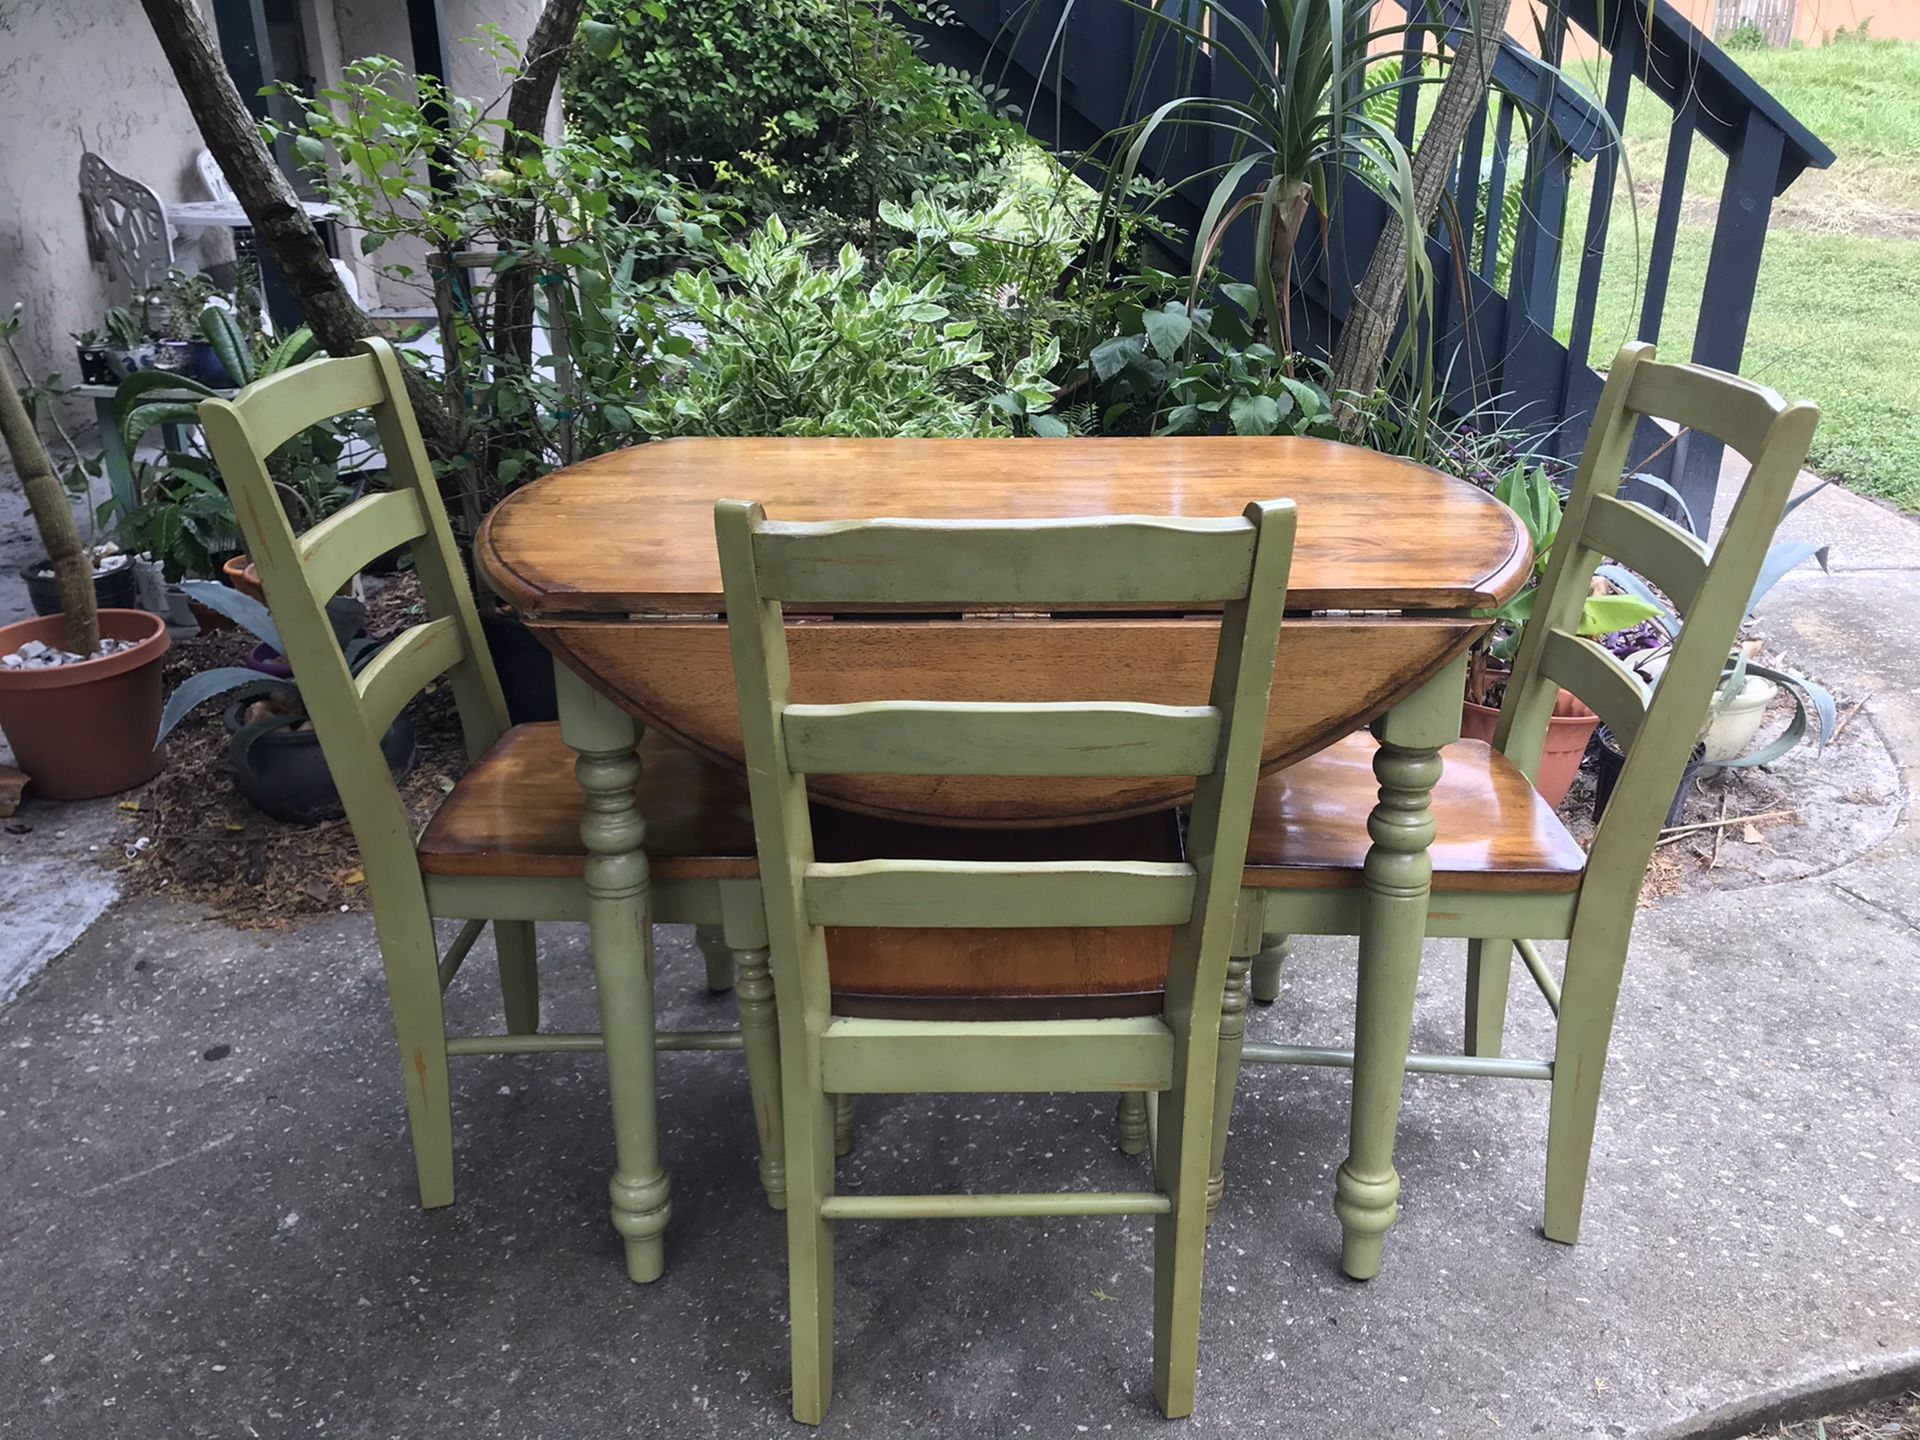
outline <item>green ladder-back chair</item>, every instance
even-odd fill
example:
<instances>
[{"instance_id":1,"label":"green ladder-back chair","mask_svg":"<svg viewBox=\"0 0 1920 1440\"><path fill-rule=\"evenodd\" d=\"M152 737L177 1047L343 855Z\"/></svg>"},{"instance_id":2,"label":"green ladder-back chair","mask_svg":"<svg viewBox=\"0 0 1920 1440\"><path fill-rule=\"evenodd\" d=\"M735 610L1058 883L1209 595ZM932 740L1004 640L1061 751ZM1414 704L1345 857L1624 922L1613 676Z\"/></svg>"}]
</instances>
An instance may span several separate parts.
<instances>
[{"instance_id":1,"label":"green ladder-back chair","mask_svg":"<svg viewBox=\"0 0 1920 1440\"><path fill-rule=\"evenodd\" d=\"M1434 824L1428 936L1469 939L1465 1056L1410 1056L1411 986L1384 1003L1363 975L1355 1035L1419 1071L1550 1081L1551 1091L1544 1234L1573 1244L1580 1229L1599 1094L1641 884L1675 790L1700 733L1766 553L1819 420L1817 408L1706 367L1657 363L1652 345L1632 344L1618 354L1606 382L1542 586L1513 667L1492 746L1469 740L1450 745L1429 805L1400 816L1405 835ZM1291 933L1354 934L1370 840L1365 823L1377 795L1430 779L1433 756L1359 735L1261 783L1245 875L1249 928L1268 936L1252 966L1254 999L1273 1000ZM1635 428L1645 416L1720 439L1752 465L1722 538L1710 555L1699 539L1643 507L1617 498ZM1550 717L1562 686L1593 708L1627 748L1625 769L1585 854L1532 787ZM1620 661L1576 631L1597 563L1613 556L1670 596L1685 621L1670 664L1651 694ZM1404 1069L1379 1093L1355 1093L1351 1155L1340 1173L1338 1210L1347 1239L1342 1262L1357 1279L1377 1271L1381 1240L1397 1214L1398 1181L1390 1162ZM1511 956L1516 948L1558 1020L1552 1060L1501 1056ZM1242 1058L1253 1063L1352 1064L1352 1052L1249 1043ZM1533 941L1568 940L1564 974L1556 979Z\"/></svg>"},{"instance_id":2,"label":"green ladder-back chair","mask_svg":"<svg viewBox=\"0 0 1920 1440\"><path fill-rule=\"evenodd\" d=\"M832 1384L833 1227L839 1220L1149 1214L1155 1217L1154 1391L1169 1418L1190 1413L1195 1395L1201 1267L1217 1075L1220 1009L1292 550L1295 510L1288 501L1249 505L1243 519L1110 518L1084 521L772 523L757 504L721 502L716 526L779 1003L787 1140L793 1415L810 1424L823 1420ZM1123 703L984 704L882 699L838 706L791 702L783 603L857 607L1225 605L1209 705L1185 708ZM1148 1092L1161 1096L1153 1189L1134 1193L840 1195L834 1189L834 1095L1012 1091ZM1185 862L869 859L817 864L805 776L812 774L1198 776ZM1173 926L1162 1013L1128 1018L957 1020L854 1018L834 1014L827 927L973 930Z\"/></svg>"},{"instance_id":3,"label":"green ladder-back chair","mask_svg":"<svg viewBox=\"0 0 1920 1440\"><path fill-rule=\"evenodd\" d=\"M443 1206L453 1199L453 1143L447 1059L459 1055L600 1050L599 1034L540 1034L534 921L585 921L585 795L575 777L576 748L598 749L593 735L562 735L556 723L509 726L502 694L394 352L383 340L366 340L357 356L313 362L199 406L200 423L227 485L301 693L363 856L398 1039L422 1204ZM720 927L740 966L741 1032L662 1033L661 1049L745 1048L762 1144L761 1178L775 1207L784 1201L780 1165L777 1041L750 815L742 782L651 736L640 748L640 785L657 920ZM322 419L371 410L385 455L390 489L363 497L300 535L292 528L269 473L269 456L286 441ZM378 744L392 721L421 689L441 676L451 687L471 764L418 839ZM350 671L325 615L325 604L365 563L403 543L410 546L428 618L401 631L357 674ZM488 920L493 923L508 1034L448 1037L443 1022L442 993ZM652 1025L651 977L596 974L603 1022ZM617 1126L652 1123L653 1075L612 1075ZM663 1205L650 1234L628 1235L629 1270L638 1281L658 1275ZM467 921L443 956L435 939L435 917ZM616 1228L631 1228L622 1210L616 1185Z\"/></svg>"}]
</instances>

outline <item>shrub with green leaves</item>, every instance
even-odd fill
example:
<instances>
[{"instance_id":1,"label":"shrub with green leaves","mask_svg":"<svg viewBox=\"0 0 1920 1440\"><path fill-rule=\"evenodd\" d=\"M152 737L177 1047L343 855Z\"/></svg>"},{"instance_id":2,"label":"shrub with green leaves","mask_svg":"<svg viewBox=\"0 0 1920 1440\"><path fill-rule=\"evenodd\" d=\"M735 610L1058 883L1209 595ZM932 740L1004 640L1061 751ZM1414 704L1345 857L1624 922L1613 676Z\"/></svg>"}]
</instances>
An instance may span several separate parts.
<instances>
[{"instance_id":1,"label":"shrub with green leaves","mask_svg":"<svg viewBox=\"0 0 1920 1440\"><path fill-rule=\"evenodd\" d=\"M1046 412L1054 392L1046 374L1058 362L1058 346L1049 344L997 375L975 321L954 317L941 274L909 279L878 272L848 244L827 267L815 267L809 255L815 236L791 232L774 216L741 247L722 248L727 283L710 270L680 273L672 282L673 296L696 314L706 339L691 355L668 357L666 378L636 416L642 427L658 435L962 436L1011 433L1025 423L1037 433L1064 433Z\"/></svg>"},{"instance_id":2,"label":"shrub with green leaves","mask_svg":"<svg viewBox=\"0 0 1920 1440\"><path fill-rule=\"evenodd\" d=\"M907 198L919 190L962 201L978 198L981 172L1005 148L1031 143L1000 109L1004 93L986 91L967 75L922 60L919 43L895 18L900 7L860 0L719 0L693 7L598 0L581 29L589 45L568 76L566 99L571 124L586 138L634 137L650 147L655 164L741 203L757 218L780 211L832 238L870 238L881 200Z\"/></svg>"}]
</instances>

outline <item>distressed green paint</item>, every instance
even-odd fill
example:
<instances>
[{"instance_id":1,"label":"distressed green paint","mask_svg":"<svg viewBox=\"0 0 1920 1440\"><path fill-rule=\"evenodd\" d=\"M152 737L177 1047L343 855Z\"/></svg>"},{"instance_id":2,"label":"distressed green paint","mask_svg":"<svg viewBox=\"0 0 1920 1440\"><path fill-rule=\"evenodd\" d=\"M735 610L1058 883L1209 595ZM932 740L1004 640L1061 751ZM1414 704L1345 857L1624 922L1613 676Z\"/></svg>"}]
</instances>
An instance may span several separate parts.
<instances>
[{"instance_id":1,"label":"distressed green paint","mask_svg":"<svg viewBox=\"0 0 1920 1440\"><path fill-rule=\"evenodd\" d=\"M915 928L1039 928L1065 926L1153 926L1185 923L1194 905L1196 878L1193 867L1175 863L1108 861L1010 862L912 860L870 860L807 865L805 872L809 920L816 926L885 926Z\"/></svg>"},{"instance_id":2,"label":"distressed green paint","mask_svg":"<svg viewBox=\"0 0 1920 1440\"><path fill-rule=\"evenodd\" d=\"M1200 1280L1220 1061L1223 1000L1294 529L1291 504L1252 505L1240 521L1107 520L998 524L885 521L822 526L770 525L757 505L723 501L715 516L777 990L787 1131L789 1276L794 1417L819 1424L831 1395L834 1220L1036 1214L1151 1213L1155 1216L1154 1396L1169 1418L1191 1413L1196 1385ZM1225 602L1207 718L1211 765L1197 779L1186 866L956 863L893 860L816 864L802 766L842 766L873 748L926 774L972 773L989 759L1020 774L1110 774L1116 752L1157 750L1162 764L1194 764L1197 719L1086 705L1070 727L1032 707L1000 706L928 715L925 735L906 734L897 708L791 706L783 600L828 607L1119 603L1153 601ZM874 1091L1152 1090L1154 1192L1136 1196L838 1196L833 1186L837 1096ZM1164 1016L1143 1020L970 1023L853 1020L831 1016L825 924L968 926L1174 924Z\"/></svg>"},{"instance_id":3,"label":"distressed green paint","mask_svg":"<svg viewBox=\"0 0 1920 1440\"><path fill-rule=\"evenodd\" d=\"M425 876L414 851L413 828L378 746L394 715L428 682L444 674L455 701L469 758L479 757L507 729L507 713L447 518L391 346L372 339L352 358L315 362L199 407L202 425L225 482L363 857L397 1036L422 1204L437 1207L453 1200L453 1146L447 1065L449 1055L586 1052L603 1048L601 1035L540 1034L534 921L590 921L607 944L608 994L618 1023L605 1024L622 1166L614 1185L616 1221L630 1235L629 1260L637 1279L657 1273L666 1194L652 1147L654 1037L644 902L647 892L639 822L631 813L632 733L597 702L571 723L600 807L589 812L590 879ZM389 491L364 497L303 534L296 534L275 490L265 458L290 436L326 417L370 408L387 458ZM374 557L409 542L428 619L401 632L357 677L349 672L323 606L342 584ZM681 882L654 887L660 917L671 922L723 924L730 944L765 950L757 882ZM493 923L507 1035L447 1037L440 995L489 921ZM663 1034L658 1049L746 1049L757 1113L778 1116L778 1053L730 1033ZM780 1145L777 1125L761 1125L763 1180L777 1205ZM438 949L433 916L467 921L443 956ZM758 995L762 1033L771 1029L770 984Z\"/></svg>"},{"instance_id":4,"label":"distressed green paint","mask_svg":"<svg viewBox=\"0 0 1920 1440\"><path fill-rule=\"evenodd\" d=\"M1254 524L1247 518L1110 517L1102 519L947 521L886 519L818 524L762 522L752 536L753 560L766 601L798 605L917 607L939 606L1028 607L1211 604L1244 598L1255 537Z\"/></svg>"},{"instance_id":5,"label":"distressed green paint","mask_svg":"<svg viewBox=\"0 0 1920 1440\"><path fill-rule=\"evenodd\" d=\"M798 772L810 774L928 774L1016 776L1131 777L1203 774L1213 768L1221 717L1209 708L1111 702L1098 704L877 701L858 704L789 706L783 717L789 759Z\"/></svg>"},{"instance_id":6,"label":"distressed green paint","mask_svg":"<svg viewBox=\"0 0 1920 1440\"><path fill-rule=\"evenodd\" d=\"M1425 802L1434 774L1429 743L1444 727L1438 714L1411 726L1398 706L1379 727L1382 804L1373 812L1363 900L1348 886L1263 891L1272 933L1359 933L1363 938L1355 1052L1260 1044L1244 1045L1243 1062L1356 1066L1353 1150L1340 1173L1338 1206L1348 1234L1343 1262L1351 1275L1377 1269L1379 1237L1391 1221L1399 1184L1389 1162L1401 1077L1410 1071L1551 1081L1544 1232L1569 1244L1579 1233L1603 1072L1641 883L1676 786L1698 736L1752 589L1817 425L1818 411L1737 377L1654 360L1653 346L1623 348L1609 373L1542 588L1515 661L1493 743L1521 770L1534 777L1558 690L1570 687L1629 742L1625 768L1591 844L1579 891L1571 897L1459 891L1422 897ZM1705 565L1698 541L1616 499L1633 434L1642 416L1711 433L1754 462L1724 532ZM1649 697L1610 656L1576 634L1597 563L1610 556L1651 576L1683 604L1685 625L1660 683ZM1406 1056L1411 997L1420 935L1470 939L1465 1056ZM1559 1018L1553 1060L1509 1059L1500 1054L1514 949ZM1568 940L1565 974L1556 982L1531 939Z\"/></svg>"}]
</instances>

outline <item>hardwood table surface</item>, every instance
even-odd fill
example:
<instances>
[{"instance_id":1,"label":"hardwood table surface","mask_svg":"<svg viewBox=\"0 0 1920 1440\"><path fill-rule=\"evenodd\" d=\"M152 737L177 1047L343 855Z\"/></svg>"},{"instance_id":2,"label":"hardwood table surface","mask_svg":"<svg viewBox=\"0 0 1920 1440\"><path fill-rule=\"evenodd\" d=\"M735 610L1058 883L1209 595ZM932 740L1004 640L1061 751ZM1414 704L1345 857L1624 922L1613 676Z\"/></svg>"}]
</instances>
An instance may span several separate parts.
<instances>
[{"instance_id":1,"label":"hardwood table surface","mask_svg":"<svg viewBox=\"0 0 1920 1440\"><path fill-rule=\"evenodd\" d=\"M1089 440L687 439L637 446L562 469L513 493L488 516L474 548L479 575L563 662L652 727L708 758L740 767L742 750L711 514L718 499L759 500L776 521L894 518L1011 519L1129 515L1236 516L1253 500L1293 498L1300 516L1263 762L1267 771L1298 761L1363 726L1434 676L1489 627L1466 612L1496 608L1524 585L1533 557L1520 519L1483 490L1420 465L1339 443L1291 438L1210 437ZM1205 703L1218 627L1203 617L1129 604L1127 616L919 616L808 618L790 630L795 699L815 704L901 697L931 700L1131 700L1180 705ZM1055 825L1164 808L1191 794L1191 782L1150 779L934 779L906 776L815 776L810 783L819 798L874 815L974 826Z\"/></svg>"}]
</instances>

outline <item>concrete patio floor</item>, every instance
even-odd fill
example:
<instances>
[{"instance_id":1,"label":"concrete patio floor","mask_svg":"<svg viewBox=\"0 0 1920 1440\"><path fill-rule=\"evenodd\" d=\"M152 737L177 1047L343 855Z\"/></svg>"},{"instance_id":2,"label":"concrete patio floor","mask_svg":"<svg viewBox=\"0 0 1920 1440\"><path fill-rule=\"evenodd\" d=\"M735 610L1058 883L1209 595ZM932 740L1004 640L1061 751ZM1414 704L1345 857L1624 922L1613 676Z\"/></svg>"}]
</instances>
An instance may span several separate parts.
<instances>
[{"instance_id":1,"label":"concrete patio floor","mask_svg":"<svg viewBox=\"0 0 1920 1440\"><path fill-rule=\"evenodd\" d=\"M347 915L279 935L243 932L156 899L117 900L0 1015L1 1290L10 1342L0 1349L0 1436L787 1435L782 1223L759 1199L742 1069L726 1054L664 1057L662 1099L675 1212L663 1282L630 1286L606 1217L607 1119L598 1058L464 1060L455 1070L459 1203L430 1215L417 1208L382 980L367 918ZM1651 1436L1701 1432L1700 1417L1786 1385L1920 1367L1920 837L1905 822L1886 843L1810 879L1666 899L1641 911L1603 1108L1583 1241L1567 1249L1539 1237L1547 1091L1534 1083L1411 1078L1400 1137L1404 1209L1379 1280L1360 1286L1339 1276L1331 1178L1345 1148L1346 1076L1321 1070L1251 1070L1238 1103L1228 1193L1210 1243L1197 1429L1303 1436ZM842 1226L833 1436L1166 1434L1149 1398L1150 1251L1147 1221L1083 1220ZM1831 491L1789 522L1837 540L1836 573L1790 579L1762 611L1770 634L1801 663L1875 697L1855 723L1876 725L1913 789L1920 767L1920 526ZM1072 1097L863 1099L847 1189L1129 1186L1142 1172L1114 1149L1108 1101ZM1301 940L1280 1002L1254 1011L1249 1036L1337 1044L1351 1029L1352 945ZM662 997L671 1024L728 1024L732 1002L707 997L686 931L663 930ZM1463 957L1458 943L1431 947L1414 1039L1422 1050L1457 1045ZM545 947L551 1025L594 1024L583 935L555 926ZM113 817L74 808L30 817L67 835L39 849L45 874L94 875ZM455 1026L495 1024L498 1005L477 955L452 994ZM1546 1010L1516 985L1509 1051L1547 1053ZM1 925L19 874L18 844L0 867Z\"/></svg>"}]
</instances>

